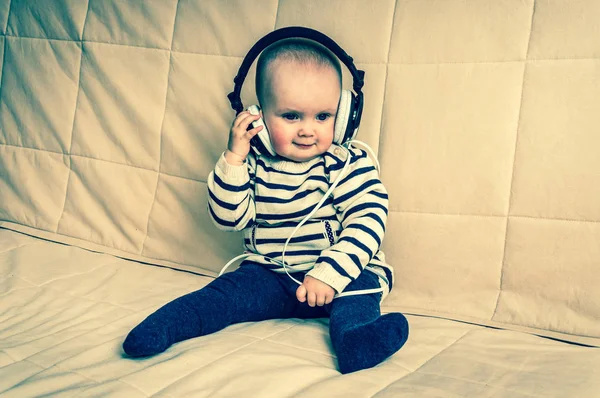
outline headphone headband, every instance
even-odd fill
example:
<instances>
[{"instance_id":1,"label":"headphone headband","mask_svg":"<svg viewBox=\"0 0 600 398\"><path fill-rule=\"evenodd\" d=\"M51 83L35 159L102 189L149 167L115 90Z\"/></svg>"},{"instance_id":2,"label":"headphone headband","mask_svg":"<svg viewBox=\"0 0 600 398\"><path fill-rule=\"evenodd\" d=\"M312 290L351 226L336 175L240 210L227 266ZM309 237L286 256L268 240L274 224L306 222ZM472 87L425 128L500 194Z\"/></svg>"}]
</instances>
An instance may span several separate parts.
<instances>
[{"instance_id":1,"label":"headphone headband","mask_svg":"<svg viewBox=\"0 0 600 398\"><path fill-rule=\"evenodd\" d=\"M309 28L297 26L291 26L278 29L271 32L257 41L247 54L244 59L234 80L234 90L227 95L233 109L238 113L242 112L244 108L241 99L241 93L242 85L253 62L265 48L277 41L289 38L304 38L312 40L323 45L333 53L349 70L353 78L353 89L356 93L358 102L356 120L359 121L362 112L363 98L362 88L364 84L364 78L365 72L357 69L351 57L334 41L324 34L316 30Z\"/></svg>"}]
</instances>

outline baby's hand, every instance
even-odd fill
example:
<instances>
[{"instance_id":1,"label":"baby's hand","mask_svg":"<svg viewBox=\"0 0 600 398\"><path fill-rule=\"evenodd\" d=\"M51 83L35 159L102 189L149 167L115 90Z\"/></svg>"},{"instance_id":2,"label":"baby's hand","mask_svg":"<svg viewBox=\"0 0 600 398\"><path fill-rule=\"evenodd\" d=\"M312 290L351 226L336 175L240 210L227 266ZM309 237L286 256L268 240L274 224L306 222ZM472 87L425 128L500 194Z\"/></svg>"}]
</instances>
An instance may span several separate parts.
<instances>
[{"instance_id":1,"label":"baby's hand","mask_svg":"<svg viewBox=\"0 0 600 398\"><path fill-rule=\"evenodd\" d=\"M254 116L247 111L241 111L234 120L231 127L228 144L228 149L225 153L225 158L228 163L234 165L241 165L245 160L250 150L250 140L259 132L264 128L261 126L247 130L250 124L260 118L260 114Z\"/></svg>"},{"instance_id":2,"label":"baby's hand","mask_svg":"<svg viewBox=\"0 0 600 398\"><path fill-rule=\"evenodd\" d=\"M305 302L308 298L308 305L313 308L315 305L322 306L331 303L335 295L335 291L332 287L321 281L308 275L304 279L303 284L297 289L296 294L297 299L301 302Z\"/></svg>"}]
</instances>

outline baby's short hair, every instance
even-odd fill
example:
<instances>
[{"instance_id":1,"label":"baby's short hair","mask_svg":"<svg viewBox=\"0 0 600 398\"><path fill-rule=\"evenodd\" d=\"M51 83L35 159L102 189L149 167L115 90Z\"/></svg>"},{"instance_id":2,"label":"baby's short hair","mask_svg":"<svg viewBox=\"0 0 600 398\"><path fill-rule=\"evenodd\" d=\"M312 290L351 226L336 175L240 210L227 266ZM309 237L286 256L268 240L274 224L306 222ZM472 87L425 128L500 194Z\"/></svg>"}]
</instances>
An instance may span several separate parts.
<instances>
[{"instance_id":1,"label":"baby's short hair","mask_svg":"<svg viewBox=\"0 0 600 398\"><path fill-rule=\"evenodd\" d=\"M324 46L314 41L300 38L292 38L279 41L274 43L265 49L259 56L257 63L255 86L259 103L263 104L267 93L268 72L273 62L277 60L297 62L301 64L323 66L330 66L336 71L341 86L342 79L342 75L340 63L336 56L332 53Z\"/></svg>"}]
</instances>

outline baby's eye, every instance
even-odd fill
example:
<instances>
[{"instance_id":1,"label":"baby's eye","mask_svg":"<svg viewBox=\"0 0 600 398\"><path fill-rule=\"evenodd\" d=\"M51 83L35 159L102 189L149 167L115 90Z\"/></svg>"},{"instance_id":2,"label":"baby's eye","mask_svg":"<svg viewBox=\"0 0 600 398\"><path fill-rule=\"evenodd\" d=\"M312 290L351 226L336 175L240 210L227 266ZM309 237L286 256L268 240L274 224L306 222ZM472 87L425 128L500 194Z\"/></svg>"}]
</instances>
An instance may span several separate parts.
<instances>
[{"instance_id":1,"label":"baby's eye","mask_svg":"<svg viewBox=\"0 0 600 398\"><path fill-rule=\"evenodd\" d=\"M296 120L298 119L298 115L293 113L286 113L282 115L283 118L290 121Z\"/></svg>"},{"instance_id":2,"label":"baby's eye","mask_svg":"<svg viewBox=\"0 0 600 398\"><path fill-rule=\"evenodd\" d=\"M322 113L317 115L317 120L321 121L325 121L332 116L331 114L327 113Z\"/></svg>"}]
</instances>

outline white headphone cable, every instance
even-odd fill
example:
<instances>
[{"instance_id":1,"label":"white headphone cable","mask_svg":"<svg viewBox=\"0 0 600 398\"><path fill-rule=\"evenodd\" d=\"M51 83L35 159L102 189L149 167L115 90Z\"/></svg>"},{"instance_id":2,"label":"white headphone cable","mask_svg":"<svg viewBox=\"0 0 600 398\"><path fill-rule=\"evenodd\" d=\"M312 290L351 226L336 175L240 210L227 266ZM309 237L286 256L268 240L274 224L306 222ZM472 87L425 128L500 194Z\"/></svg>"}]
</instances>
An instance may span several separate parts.
<instances>
[{"instance_id":1,"label":"white headphone cable","mask_svg":"<svg viewBox=\"0 0 600 398\"><path fill-rule=\"evenodd\" d=\"M301 226L305 223L318 211L325 201L333 192L341 180L344 174L349 166L351 156L348 150L346 161L338 177L326 192L322 198L309 214L303 218L301 222L296 225L296 226L286 241L283 248L281 258L281 263L287 275L294 281L299 285L303 284L289 274L285 261L285 252L290 241L295 234Z\"/></svg>"},{"instance_id":2,"label":"white headphone cable","mask_svg":"<svg viewBox=\"0 0 600 398\"><path fill-rule=\"evenodd\" d=\"M340 174L311 212L298 223L286 241L282 251L281 260L265 257L269 260L277 264L283 268L289 278L290 278L299 285L303 284L295 278L288 272L286 263L285 262L285 252L290 241L300 227L310 219L320 208L328 197L330 196L341 180L350 163L350 153L348 152L347 158ZM253 255L253 253L248 252L237 256L230 260L221 270L218 276L221 276L227 268L237 261Z\"/></svg>"},{"instance_id":3,"label":"white headphone cable","mask_svg":"<svg viewBox=\"0 0 600 398\"><path fill-rule=\"evenodd\" d=\"M371 158L374 162L377 171L379 175L381 170L379 161L378 161L377 157L374 152L370 147L369 145L362 141L352 139L343 145L345 145L350 146L356 143L357 144L361 147L367 150L367 151L371 157Z\"/></svg>"},{"instance_id":4,"label":"white headphone cable","mask_svg":"<svg viewBox=\"0 0 600 398\"><path fill-rule=\"evenodd\" d=\"M309 214L304 217L296 226L287 239L284 245L281 256L281 260L264 257L282 267L289 278L299 285L303 284L291 275L285 262L285 253L292 238L300 228L304 224L320 209L323 204L332 193L344 176L350 164L351 156L349 148L353 143L357 142L368 150L376 164L377 171L379 172L379 163L372 150L366 143L356 140L352 140L343 145L347 152L347 156L343 167L339 175L321 199ZM333 299L337 298L356 295L369 294L383 292L384 288L377 288L373 289L368 289L344 292L335 295ZM218 276L221 276L229 266L241 259L254 255L254 253L246 252L231 259L221 270ZM372 272L377 275L377 273L367 268L365 269Z\"/></svg>"},{"instance_id":5,"label":"white headphone cable","mask_svg":"<svg viewBox=\"0 0 600 398\"><path fill-rule=\"evenodd\" d=\"M286 241L283 248L281 258L281 265L289 278L290 278L299 285L303 284L295 278L288 272L285 260L285 252L290 241L301 226L310 219L315 212L322 206L325 201L332 193L344 176L350 164L351 154L348 147L354 142L358 142L366 147L372 156L376 163L378 173L379 171L379 164L368 144L356 140L352 140L344 144L348 146L343 148L347 150L347 155L345 163L339 175L320 201L315 207L294 229ZM334 299L342 297L357 295L368 294L383 292L384 288L376 288L372 289L366 289L339 293L334 296ZM377 274L366 267L367 270Z\"/></svg>"}]
</instances>

